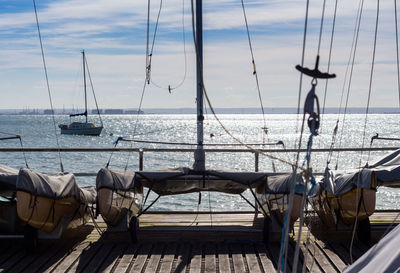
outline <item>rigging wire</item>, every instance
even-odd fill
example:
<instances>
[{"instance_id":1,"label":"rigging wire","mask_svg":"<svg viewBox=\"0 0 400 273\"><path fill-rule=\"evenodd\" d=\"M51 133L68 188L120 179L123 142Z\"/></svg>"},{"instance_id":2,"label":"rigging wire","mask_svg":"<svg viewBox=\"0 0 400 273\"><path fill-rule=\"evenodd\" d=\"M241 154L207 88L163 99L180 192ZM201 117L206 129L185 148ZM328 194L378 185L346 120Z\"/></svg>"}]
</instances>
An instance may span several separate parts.
<instances>
[{"instance_id":1,"label":"rigging wire","mask_svg":"<svg viewBox=\"0 0 400 273\"><path fill-rule=\"evenodd\" d=\"M309 6L309 0L307 0L306 3L306 8L305 19L303 36L302 53L301 62L301 66L304 66L305 53L306 41L308 24ZM299 86L298 98L297 109L296 129L296 135L298 132L298 127L300 115L300 111L301 97L302 89L303 73L300 73ZM297 144L295 141L295 146L296 148Z\"/></svg>"},{"instance_id":2,"label":"rigging wire","mask_svg":"<svg viewBox=\"0 0 400 273\"><path fill-rule=\"evenodd\" d=\"M374 38L373 53L371 65L368 94L367 102L363 132L362 144L362 148L364 148L366 134L366 130L369 111L370 101L372 89L373 74L374 72L375 63L376 49L377 37L379 21L379 15L380 9L379 4L379 0L377 0L377 8L376 21ZM360 158L359 167L361 167L363 151L361 151ZM370 152L368 152L368 159L369 161Z\"/></svg>"},{"instance_id":3,"label":"rigging wire","mask_svg":"<svg viewBox=\"0 0 400 273\"><path fill-rule=\"evenodd\" d=\"M265 134L263 134L263 143L265 140L265 136L267 133L267 128L265 114L262 98L260 88L258 76L256 68L256 66L253 49L250 34L247 17L244 4L244 0L241 0L242 9L245 23L248 41L248 43L251 55L253 70L253 74L255 77L259 101L262 113L263 119L263 127Z\"/></svg>"},{"instance_id":4,"label":"rigging wire","mask_svg":"<svg viewBox=\"0 0 400 273\"><path fill-rule=\"evenodd\" d=\"M51 94L49 82L48 78L47 67L46 65L44 52L42 40L39 23L37 10L36 6L36 2L37 1L33 0L33 2L35 14L37 28L41 51L42 58L44 71L45 75L48 94L49 99L52 113L52 118L53 122L54 132L58 149L59 161L61 172L64 172L64 169L62 161L60 147L58 138L57 133L56 124L54 115L54 111Z\"/></svg>"},{"instance_id":5,"label":"rigging wire","mask_svg":"<svg viewBox=\"0 0 400 273\"><path fill-rule=\"evenodd\" d=\"M354 35L353 37L352 52L350 53L349 62L351 58L350 72L348 85L346 99L342 123L342 127L340 136L339 141L339 148L341 147L344 130L344 128L346 117L348 105L350 90L351 92L351 86L354 67L356 53L357 51L358 40L360 27L361 23L362 15L363 10L364 0L360 0L359 5L359 9L357 15ZM337 171L340 155L340 151L338 151L337 155L337 159L335 168ZM346 75L347 73L347 68L346 70ZM341 108L343 106L340 106L340 110ZM342 91L342 95L344 94ZM340 116L340 112L339 110L339 114Z\"/></svg>"},{"instance_id":6,"label":"rigging wire","mask_svg":"<svg viewBox=\"0 0 400 273\"><path fill-rule=\"evenodd\" d=\"M398 30L398 26L397 9L397 0L394 0L395 16L395 22L396 40L396 52L397 70L397 80L398 84L399 102L399 109L400 107L400 70L399 53L399 47Z\"/></svg>"},{"instance_id":7,"label":"rigging wire","mask_svg":"<svg viewBox=\"0 0 400 273\"><path fill-rule=\"evenodd\" d=\"M94 88L92 80L89 69L88 63L85 55L85 60L86 68L87 70L90 83L92 92L94 99L97 111L97 113L99 117L101 124L102 128L103 127L103 123L100 113L98 105L96 96L94 90Z\"/></svg>"},{"instance_id":8,"label":"rigging wire","mask_svg":"<svg viewBox=\"0 0 400 273\"><path fill-rule=\"evenodd\" d=\"M322 13L321 18L320 28L319 39L318 46L317 55L320 55L320 50L322 35L324 22L325 12L326 4L326 0L324 0L323 5Z\"/></svg>"},{"instance_id":9,"label":"rigging wire","mask_svg":"<svg viewBox=\"0 0 400 273\"><path fill-rule=\"evenodd\" d=\"M274 156L260 150L256 149L255 149L244 143L238 138L231 133L225 126L219 118L214 109L208 96L205 86L203 77L203 73L201 72L201 85L203 89L204 96L209 106L209 108L214 117L218 123L225 132L228 135L233 139L248 149L254 152L256 152L265 156L271 159L276 160L284 164L291 166L292 168L297 167L303 170L302 168L290 162ZM195 36L194 7L194 0L191 0L192 25L192 29L193 39L195 46L195 52L197 60L199 59L199 53L197 45ZM202 71L202 67L201 67L199 62L197 62L199 67L200 71Z\"/></svg>"},{"instance_id":10,"label":"rigging wire","mask_svg":"<svg viewBox=\"0 0 400 273\"><path fill-rule=\"evenodd\" d=\"M167 89L170 94L172 90L177 89L182 86L186 79L187 75L187 60L186 43L185 26L184 22L185 10L185 3L184 5L185 0L182 0L182 6L183 4L182 13L182 29L183 43L184 63L184 74L182 79L178 84L174 86L168 85L168 87L164 87L158 84L150 77L151 81L152 84L157 87L161 89ZM154 33L154 41L156 37L156 33ZM153 48L150 54L152 56ZM157 19L157 25L158 23L158 17ZM160 7L160 12L161 10L161 5Z\"/></svg>"},{"instance_id":11,"label":"rigging wire","mask_svg":"<svg viewBox=\"0 0 400 273\"><path fill-rule=\"evenodd\" d=\"M365 118L364 126L363 129L362 148L364 148L366 132L366 128L367 124L370 101L370 100L372 89L372 83L375 63L376 49L377 36L379 23L380 1L381 0L377 0L377 5L376 18L374 38L373 54L372 58L369 85L367 104ZM353 246L356 230L358 219L357 214L356 215L353 228L351 241L350 246L350 256L351 262L353 262L352 257ZM358 206L360 205L358 201L359 195L357 189L356 194L357 213L358 211L359 211L359 207ZM359 168L361 168L362 159L363 151L361 151L359 164ZM369 161L370 152L368 154L368 159ZM361 196L363 193L361 189L361 191ZM359 175L360 177L361 175L361 171Z\"/></svg>"},{"instance_id":12,"label":"rigging wire","mask_svg":"<svg viewBox=\"0 0 400 273\"><path fill-rule=\"evenodd\" d=\"M333 18L331 36L330 41L330 45L328 59L327 69L327 73L331 72L330 71L331 62L332 52L334 37L336 22L337 8L338 0L335 0L335 5ZM324 94L323 101L322 114L322 118L324 118L326 102L327 93L328 85L328 80L326 80L325 83ZM323 122L321 122L320 130L319 130L321 135L322 133L322 128ZM325 6L325 2L324 0L324 4Z\"/></svg>"}]
</instances>

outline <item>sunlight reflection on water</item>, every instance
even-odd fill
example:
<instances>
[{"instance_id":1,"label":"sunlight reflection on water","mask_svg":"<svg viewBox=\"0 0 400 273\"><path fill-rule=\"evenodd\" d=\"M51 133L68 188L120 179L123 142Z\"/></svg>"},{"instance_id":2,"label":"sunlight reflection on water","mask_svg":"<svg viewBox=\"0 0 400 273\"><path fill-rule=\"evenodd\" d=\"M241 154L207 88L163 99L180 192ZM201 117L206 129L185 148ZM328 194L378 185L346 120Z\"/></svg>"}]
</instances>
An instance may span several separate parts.
<instances>
[{"instance_id":1,"label":"sunlight reflection on water","mask_svg":"<svg viewBox=\"0 0 400 273\"><path fill-rule=\"evenodd\" d=\"M196 123L194 115L141 115L136 130L137 139L157 141L196 143ZM0 115L0 131L22 135L24 147L36 148L45 147L56 147L53 124L51 116L18 116ZM251 210L250 206L238 196L234 195L204 192L201 197L202 202L198 205L199 196L197 193L176 196L162 197L153 209L170 210L196 210L199 205L199 210ZM103 119L105 129L101 137L58 135L60 146L67 148L111 148L117 136L131 136L134 132L136 115L105 115ZM262 123L262 115L220 115L222 122L236 137L247 143L261 143L263 139ZM282 140L287 148L293 148L299 136L296 132L296 115L267 115L267 124L269 131L267 141L274 142ZM239 171L254 171L254 153L206 153L206 167L212 169ZM103 152L94 153L62 153L62 160L66 171L73 172L95 173L107 163L111 153ZM193 153L161 153L149 152L144 154L144 170L152 170L186 166L191 167L193 163ZM371 138L376 133L392 137L399 134L400 128L397 114L377 114L369 116L364 147L369 147ZM344 134L339 133L336 143L337 148L341 142L341 147L362 147L364 115L347 115ZM359 166L361 157L362 164L385 154L385 152L363 152L333 153L331 168L338 162L339 169L349 169ZM59 172L59 161L57 153L27 153L27 160L32 169L44 172ZM209 115L205 120L204 137L206 143L236 143L233 139L223 131L217 122ZM329 148L337 115L329 114L322 118L321 135L314 138L313 148ZM387 209L400 208L400 189L380 188L377 193L377 209ZM138 153L114 153L110 164L111 168L124 168L128 161L129 169L138 170ZM0 153L0 163L17 168L24 166L22 153ZM313 153L311 160L314 172L323 172L326 166L326 153ZM272 171L272 161L260 155L259 171ZM95 185L95 177L76 177L80 185ZM151 144L136 143L131 146L137 148L174 148ZM277 172L290 172L290 166L274 161ZM19 147L18 141L0 141L0 147ZM381 141L373 147L396 147L398 143L387 141ZM295 155L285 153L282 149L281 153L273 154L277 157L292 161ZM62 116L56 116L56 124L68 121ZM310 132L305 131L302 143L304 148ZM120 147L131 147L130 143L121 143ZM195 146L175 146L175 148L195 148ZM300 164L303 160L305 154L300 154ZM245 196L251 199L251 194L246 191ZM267 148L282 148L278 146L268 146ZM150 200L156 196L150 194Z\"/></svg>"}]
</instances>

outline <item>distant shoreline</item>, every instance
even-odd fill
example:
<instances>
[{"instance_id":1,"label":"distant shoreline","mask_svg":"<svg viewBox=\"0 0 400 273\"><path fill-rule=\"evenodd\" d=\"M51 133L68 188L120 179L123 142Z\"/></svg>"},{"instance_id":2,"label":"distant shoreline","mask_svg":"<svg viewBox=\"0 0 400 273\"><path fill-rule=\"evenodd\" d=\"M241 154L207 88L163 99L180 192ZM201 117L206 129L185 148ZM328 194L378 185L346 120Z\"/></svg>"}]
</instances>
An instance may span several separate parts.
<instances>
[{"instance_id":1,"label":"distant shoreline","mask_svg":"<svg viewBox=\"0 0 400 273\"><path fill-rule=\"evenodd\" d=\"M196 114L196 108L149 108L140 110L140 114ZM0 115L42 115L51 114L51 110L47 109L0 109ZM262 113L260 108L216 108L215 110L217 114L260 114ZM103 115L134 115L138 114L138 111L134 109L102 109L100 113ZM295 108L264 108L264 114L297 114L297 109ZM369 108L369 114L400 114L400 108L393 108L377 107L375 108ZM72 113L77 113L82 111L82 109L55 109L55 115L68 115ZM360 107L347 108L347 114L365 114L366 110ZM339 108L325 108L325 114L339 114ZM88 112L92 115L97 115L97 110L92 110ZM210 114L210 111L205 111L205 114ZM341 109L341 113L343 113L343 109ZM302 113L303 109L299 111Z\"/></svg>"}]
</instances>

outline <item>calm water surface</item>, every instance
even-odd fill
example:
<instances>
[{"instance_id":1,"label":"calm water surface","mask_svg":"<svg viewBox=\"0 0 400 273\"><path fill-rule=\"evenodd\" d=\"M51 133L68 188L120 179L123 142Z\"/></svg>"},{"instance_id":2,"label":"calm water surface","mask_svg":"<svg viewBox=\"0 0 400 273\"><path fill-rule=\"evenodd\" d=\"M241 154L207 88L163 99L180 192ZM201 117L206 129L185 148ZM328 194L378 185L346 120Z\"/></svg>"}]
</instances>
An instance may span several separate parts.
<instances>
[{"instance_id":1,"label":"calm water surface","mask_svg":"<svg viewBox=\"0 0 400 273\"><path fill-rule=\"evenodd\" d=\"M110 115L102 117L105 129L100 137L60 135L59 128L56 129L59 145L64 148L111 148L117 136L131 136L135 134L137 139L157 141L196 143L196 124L195 115ZM262 143L264 137L269 142L282 141L288 149L293 147L299 138L297 116L288 114L274 115L266 115L266 122L269 129L267 137L262 130L263 124L262 115L249 115L228 114L219 116L223 123L233 135L247 143ZM378 133L382 136L399 137L400 133L399 114L377 114L368 116L363 145L365 115L351 114L346 116L342 134L343 121L339 125L339 132L336 139L336 147L360 147L369 147L372 136ZM57 147L52 117L43 115L34 116L20 115L0 115L0 132L18 134L22 136L24 147L35 148L43 147L52 148ZM238 196L224 194L203 192L202 203L198 205L199 194L188 194L161 198L154 208L156 210L197 210L199 205L199 210L251 210L250 206ZM95 173L107 163L112 153L62 153L61 156L65 171L79 173L77 172ZM206 168L238 171L254 171L254 154L250 153L206 153ZM144 170L151 170L185 166L191 167L193 163L193 153L149 153L144 154ZM347 152L338 154L334 153L330 165L332 169L337 164L340 169L350 169L382 156L386 152ZM44 172L56 172L60 171L58 153L26 153L29 168ZM220 125L211 116L207 116L204 125L205 143L236 143L233 139L222 130ZM328 114L323 117L319 136L314 137L313 148L329 148L338 115ZM382 187L377 191L377 209L400 209L400 191ZM128 164L129 169L138 170L138 153L113 153L110 166L114 168L123 168ZM0 153L0 163L16 168L24 167L23 153ZM291 166L260 156L260 171L272 171L273 164L279 172L289 172ZM314 172L323 172L326 166L327 153L313 153L311 160ZM168 146L134 143L132 147L137 148L195 148L195 146ZM291 162L295 155L284 152L283 146L272 146L268 148L282 149L282 153L277 153L273 155ZM389 141L373 142L373 147L399 147L399 142ZM95 185L95 177L76 177L79 185ZM0 141L0 147L21 147L17 140ZM55 116L56 123L69 122L69 118L64 116ZM309 136L309 132L306 128L302 143L305 148ZM131 147L130 143L121 143L118 147ZM304 158L304 154L300 154L300 164ZM251 199L250 193L244 194ZM242 148L240 147L224 147L228 148ZM94 121L98 123L95 116Z\"/></svg>"}]
</instances>

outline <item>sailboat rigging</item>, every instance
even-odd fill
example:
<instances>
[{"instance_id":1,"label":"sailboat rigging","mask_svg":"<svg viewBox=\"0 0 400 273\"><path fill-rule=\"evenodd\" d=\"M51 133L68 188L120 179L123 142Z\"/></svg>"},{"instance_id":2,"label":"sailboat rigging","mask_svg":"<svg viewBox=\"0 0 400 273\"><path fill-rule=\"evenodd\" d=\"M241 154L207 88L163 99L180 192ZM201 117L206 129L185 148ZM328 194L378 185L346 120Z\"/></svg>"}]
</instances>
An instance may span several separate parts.
<instances>
[{"instance_id":1,"label":"sailboat rigging","mask_svg":"<svg viewBox=\"0 0 400 273\"><path fill-rule=\"evenodd\" d=\"M98 107L96 102L97 112L100 118L101 125L96 127L94 123L88 122L87 97L86 71L88 69L84 49L82 52L83 77L84 90L85 104L85 110L83 113L71 114L68 116L72 117L81 116L85 116L85 122L73 122L69 125L65 124L59 124L59 128L61 129L61 134L76 135L84 135L99 136L103 128L103 125ZM94 89L92 93L94 94Z\"/></svg>"}]
</instances>

